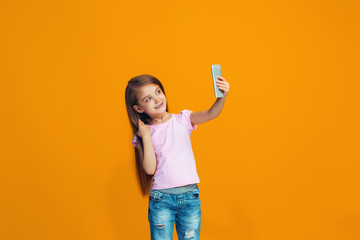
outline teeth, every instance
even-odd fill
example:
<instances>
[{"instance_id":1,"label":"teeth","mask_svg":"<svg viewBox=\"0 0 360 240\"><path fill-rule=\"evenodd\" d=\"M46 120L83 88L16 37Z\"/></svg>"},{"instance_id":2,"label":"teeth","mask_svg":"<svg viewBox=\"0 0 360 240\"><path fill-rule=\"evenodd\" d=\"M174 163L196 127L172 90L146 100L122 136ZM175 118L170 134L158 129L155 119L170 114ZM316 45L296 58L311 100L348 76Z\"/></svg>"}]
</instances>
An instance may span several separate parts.
<instances>
[{"instance_id":1,"label":"teeth","mask_svg":"<svg viewBox=\"0 0 360 240\"><path fill-rule=\"evenodd\" d=\"M163 103L161 103L161 104L154 108L157 109L161 107Z\"/></svg>"}]
</instances>

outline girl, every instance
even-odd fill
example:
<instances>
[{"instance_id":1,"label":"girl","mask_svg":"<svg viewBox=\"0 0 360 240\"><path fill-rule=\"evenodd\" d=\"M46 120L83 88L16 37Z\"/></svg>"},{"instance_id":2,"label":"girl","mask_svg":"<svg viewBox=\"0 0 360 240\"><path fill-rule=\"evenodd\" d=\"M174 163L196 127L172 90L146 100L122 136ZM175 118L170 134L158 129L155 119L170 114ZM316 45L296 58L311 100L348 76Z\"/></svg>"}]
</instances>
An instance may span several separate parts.
<instances>
[{"instance_id":1,"label":"girl","mask_svg":"<svg viewBox=\"0 0 360 240\"><path fill-rule=\"evenodd\" d=\"M178 114L172 114L168 112L168 104L163 86L158 79L150 75L142 74L131 79L126 87L125 96L127 111L134 135L132 142L136 149L135 151L136 163L143 195L149 194L148 220L150 224L151 240L172 240L174 222L179 240L188 239L199 239L200 233L200 219L201 213L200 206L199 189L197 185L200 181L197 173L195 161L190 140L190 135L197 125L212 120L219 115L224 105L226 97L229 91L229 83L222 77L218 77L217 84L218 88L224 92L224 97L218 98L209 110L194 112L185 109Z\"/></svg>"}]
</instances>

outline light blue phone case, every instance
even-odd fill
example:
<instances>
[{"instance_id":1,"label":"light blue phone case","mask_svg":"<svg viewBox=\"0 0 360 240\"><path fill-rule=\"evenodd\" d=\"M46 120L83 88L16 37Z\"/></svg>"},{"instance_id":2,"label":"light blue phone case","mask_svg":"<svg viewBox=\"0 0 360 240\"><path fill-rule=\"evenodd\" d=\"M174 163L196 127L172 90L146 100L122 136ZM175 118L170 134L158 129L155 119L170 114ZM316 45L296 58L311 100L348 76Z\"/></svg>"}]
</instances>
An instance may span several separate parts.
<instances>
[{"instance_id":1,"label":"light blue phone case","mask_svg":"<svg viewBox=\"0 0 360 240\"><path fill-rule=\"evenodd\" d=\"M222 76L221 73L221 69L220 65L216 64L217 65L213 65L211 66L212 72L213 82L214 90L216 98L219 98L224 97L224 93L220 90L218 88L216 85L216 81L218 80L217 78L218 76Z\"/></svg>"}]
</instances>

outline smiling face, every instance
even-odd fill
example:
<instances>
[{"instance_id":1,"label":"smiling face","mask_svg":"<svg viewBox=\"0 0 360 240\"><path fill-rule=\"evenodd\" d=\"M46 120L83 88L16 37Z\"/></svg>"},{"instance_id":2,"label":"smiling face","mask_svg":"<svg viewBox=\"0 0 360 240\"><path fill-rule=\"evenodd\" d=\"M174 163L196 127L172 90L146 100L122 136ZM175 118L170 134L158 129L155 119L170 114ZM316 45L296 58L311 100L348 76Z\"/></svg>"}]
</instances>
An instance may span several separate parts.
<instances>
[{"instance_id":1,"label":"smiling face","mask_svg":"<svg viewBox=\"0 0 360 240\"><path fill-rule=\"evenodd\" d=\"M160 87L156 84L151 83L141 87L138 92L137 96L138 104L133 106L133 107L137 112L142 113L144 112L151 117L152 117L158 114L164 113L166 110L166 98Z\"/></svg>"}]
</instances>

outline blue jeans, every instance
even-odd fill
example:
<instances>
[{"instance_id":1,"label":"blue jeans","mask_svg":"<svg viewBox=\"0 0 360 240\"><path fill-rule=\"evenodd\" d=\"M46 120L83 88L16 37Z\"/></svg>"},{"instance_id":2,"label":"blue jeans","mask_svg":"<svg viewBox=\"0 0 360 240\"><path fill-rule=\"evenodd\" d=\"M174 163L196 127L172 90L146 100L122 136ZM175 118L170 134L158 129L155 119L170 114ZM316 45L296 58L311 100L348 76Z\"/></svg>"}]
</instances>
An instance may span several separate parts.
<instances>
[{"instance_id":1,"label":"blue jeans","mask_svg":"<svg viewBox=\"0 0 360 240\"><path fill-rule=\"evenodd\" d=\"M149 197L149 204L148 217L150 225L151 235L151 240L172 240L174 224L175 223L178 239L181 240L190 239L195 240L199 240L200 234L201 211L200 206L201 204L199 194L199 189L197 186L196 188L187 192L180 194L176 194L164 193L159 190L151 190L151 193Z\"/></svg>"}]
</instances>

